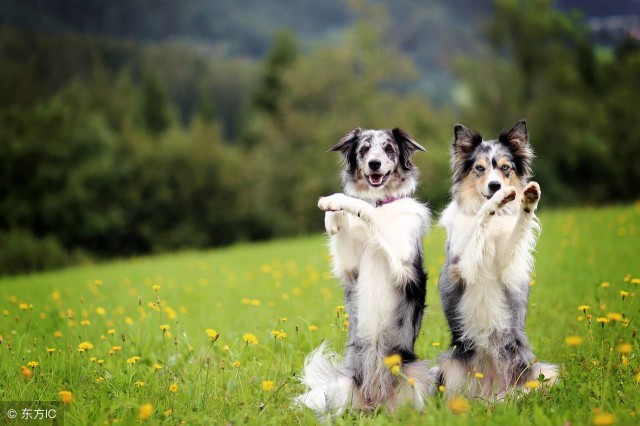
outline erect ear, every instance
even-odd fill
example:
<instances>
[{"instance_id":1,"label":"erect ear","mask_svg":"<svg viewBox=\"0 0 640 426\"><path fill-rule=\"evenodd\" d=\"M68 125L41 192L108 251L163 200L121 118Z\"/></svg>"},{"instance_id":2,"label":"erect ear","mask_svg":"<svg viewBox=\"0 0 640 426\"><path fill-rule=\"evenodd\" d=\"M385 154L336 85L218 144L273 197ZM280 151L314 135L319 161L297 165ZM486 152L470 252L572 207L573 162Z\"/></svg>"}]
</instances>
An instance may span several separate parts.
<instances>
[{"instance_id":1,"label":"erect ear","mask_svg":"<svg viewBox=\"0 0 640 426\"><path fill-rule=\"evenodd\" d=\"M529 142L529 137L526 122L523 118L515 124L510 130L502 132L498 139L500 142L507 146L513 155L517 174L524 178L528 178L532 176L532 161L534 157L534 154Z\"/></svg>"},{"instance_id":2,"label":"erect ear","mask_svg":"<svg viewBox=\"0 0 640 426\"><path fill-rule=\"evenodd\" d=\"M344 156L348 166L348 170L354 171L356 167L356 149L358 141L362 132L362 128L356 128L351 131L343 136L337 144L332 147L327 151L332 152L340 151Z\"/></svg>"},{"instance_id":3,"label":"erect ear","mask_svg":"<svg viewBox=\"0 0 640 426\"><path fill-rule=\"evenodd\" d=\"M454 136L453 147L454 151L463 153L467 154L473 151L482 141L482 137L481 135L470 130L461 124L456 124L454 127Z\"/></svg>"},{"instance_id":4,"label":"erect ear","mask_svg":"<svg viewBox=\"0 0 640 426\"><path fill-rule=\"evenodd\" d=\"M392 134L400 150L400 161L404 170L412 170L414 167L411 161L412 156L416 150L425 151L427 150L416 142L405 130L398 128L393 128Z\"/></svg>"},{"instance_id":5,"label":"erect ear","mask_svg":"<svg viewBox=\"0 0 640 426\"><path fill-rule=\"evenodd\" d=\"M511 148L512 150L516 150L524 149L529 143L529 139L526 122L524 119L520 119L510 130L501 133L499 137L499 141Z\"/></svg>"}]
</instances>

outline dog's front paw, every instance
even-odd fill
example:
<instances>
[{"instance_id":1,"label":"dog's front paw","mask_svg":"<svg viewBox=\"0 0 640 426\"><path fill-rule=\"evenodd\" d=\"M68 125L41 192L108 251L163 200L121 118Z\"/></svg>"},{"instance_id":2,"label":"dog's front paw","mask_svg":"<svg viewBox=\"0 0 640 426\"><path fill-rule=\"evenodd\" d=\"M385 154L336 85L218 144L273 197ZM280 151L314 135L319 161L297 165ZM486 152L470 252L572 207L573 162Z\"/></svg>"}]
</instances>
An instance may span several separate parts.
<instances>
[{"instance_id":1,"label":"dog's front paw","mask_svg":"<svg viewBox=\"0 0 640 426\"><path fill-rule=\"evenodd\" d=\"M495 200L496 208L500 208L512 201L516 198L516 188L512 186L508 186L496 192L492 198L492 200Z\"/></svg>"},{"instance_id":2,"label":"dog's front paw","mask_svg":"<svg viewBox=\"0 0 640 426\"><path fill-rule=\"evenodd\" d=\"M337 234L340 230L344 228L346 219L346 215L344 211L326 211L325 216L325 227L327 234L331 236Z\"/></svg>"},{"instance_id":3,"label":"dog's front paw","mask_svg":"<svg viewBox=\"0 0 640 426\"><path fill-rule=\"evenodd\" d=\"M344 199L347 198L344 194L338 193L330 196L325 197L321 197L318 202L318 206L321 210L326 211L339 211L343 209L344 203Z\"/></svg>"},{"instance_id":4,"label":"dog's front paw","mask_svg":"<svg viewBox=\"0 0 640 426\"><path fill-rule=\"evenodd\" d=\"M536 182L531 182L524 188L523 198L524 210L528 213L536 207L541 195L541 190L539 184Z\"/></svg>"}]
</instances>

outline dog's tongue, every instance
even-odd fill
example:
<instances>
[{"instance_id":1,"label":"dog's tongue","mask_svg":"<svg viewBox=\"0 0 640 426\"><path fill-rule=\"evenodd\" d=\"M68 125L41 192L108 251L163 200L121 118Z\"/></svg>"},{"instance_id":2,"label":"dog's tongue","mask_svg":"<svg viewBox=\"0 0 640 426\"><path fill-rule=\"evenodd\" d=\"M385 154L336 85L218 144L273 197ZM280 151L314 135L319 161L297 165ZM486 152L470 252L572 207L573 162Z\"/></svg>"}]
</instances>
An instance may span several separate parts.
<instances>
[{"instance_id":1,"label":"dog's tongue","mask_svg":"<svg viewBox=\"0 0 640 426\"><path fill-rule=\"evenodd\" d=\"M371 183L376 184L382 183L383 175L379 174L372 174L371 176L370 174L370 179Z\"/></svg>"}]
</instances>

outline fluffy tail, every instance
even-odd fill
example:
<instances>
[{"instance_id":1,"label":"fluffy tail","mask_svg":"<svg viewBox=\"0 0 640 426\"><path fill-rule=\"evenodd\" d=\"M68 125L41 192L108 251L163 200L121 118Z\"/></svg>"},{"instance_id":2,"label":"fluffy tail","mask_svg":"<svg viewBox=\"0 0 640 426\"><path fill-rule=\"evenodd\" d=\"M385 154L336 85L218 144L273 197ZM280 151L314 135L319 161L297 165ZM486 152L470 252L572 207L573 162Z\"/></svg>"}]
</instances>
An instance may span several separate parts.
<instances>
[{"instance_id":1,"label":"fluffy tail","mask_svg":"<svg viewBox=\"0 0 640 426\"><path fill-rule=\"evenodd\" d=\"M295 399L296 403L307 407L313 410L317 416L323 418L332 414L340 415L347 408L351 406L355 408L361 406L352 373L341 367L336 354L332 353L325 353L327 343L323 342L318 348L308 355L305 360L301 382L307 386L308 391Z\"/></svg>"}]
</instances>

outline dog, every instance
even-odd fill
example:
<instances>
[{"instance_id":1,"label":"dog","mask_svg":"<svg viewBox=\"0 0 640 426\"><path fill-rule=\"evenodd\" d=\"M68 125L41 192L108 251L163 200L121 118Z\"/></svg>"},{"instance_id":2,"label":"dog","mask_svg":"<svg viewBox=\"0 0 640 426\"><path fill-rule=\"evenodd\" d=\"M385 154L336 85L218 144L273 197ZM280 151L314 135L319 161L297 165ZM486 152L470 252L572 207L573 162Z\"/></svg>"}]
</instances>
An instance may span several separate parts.
<instances>
[{"instance_id":1,"label":"dog","mask_svg":"<svg viewBox=\"0 0 640 426\"><path fill-rule=\"evenodd\" d=\"M418 360L414 352L414 345L421 326L425 304L427 276L423 268L422 240L430 225L431 213L427 206L412 198L420 174L410 160L416 151L426 151L407 132L398 128L391 130L365 130L357 128L347 134L328 151L342 152L344 159L342 178L344 192L320 198L317 206L325 212L325 228L330 237L329 245L333 260L333 271L345 287L345 306L348 317L348 345L343 359L327 351L325 342L305 359L302 380L308 391L296 400L315 411L319 417L342 414L345 409L374 410L378 405L393 410L405 404L412 404L419 409L423 409L425 397L433 392L435 380L427 363ZM392 355L401 360L399 374L393 374L383 361Z\"/></svg>"},{"instance_id":2,"label":"dog","mask_svg":"<svg viewBox=\"0 0 640 426\"><path fill-rule=\"evenodd\" d=\"M539 183L531 181L533 153L525 120L520 120L509 130L501 133L497 140L483 140L482 136L459 124L454 126L454 137L451 153L451 163L453 174L452 201L441 214L440 223L447 231L445 263L439 277L439 289L443 309L451 334L451 346L439 359L439 382L443 384L447 397L458 394L494 401L502 399L514 389L529 390L524 384L539 379L543 374L545 386L557 381L558 369L556 365L537 362L525 333L525 323L530 285L530 277L534 263L532 254L540 228L535 212L541 195Z\"/></svg>"}]
</instances>

